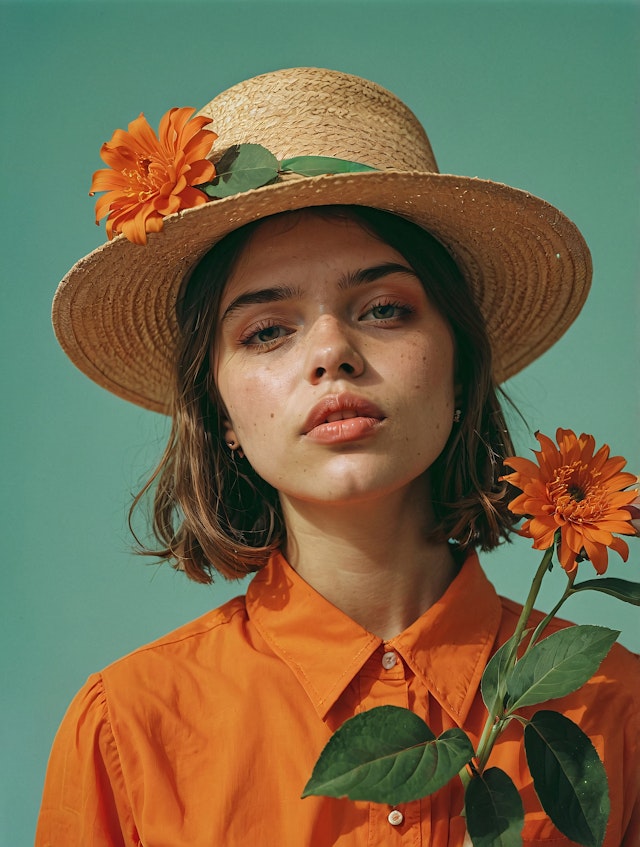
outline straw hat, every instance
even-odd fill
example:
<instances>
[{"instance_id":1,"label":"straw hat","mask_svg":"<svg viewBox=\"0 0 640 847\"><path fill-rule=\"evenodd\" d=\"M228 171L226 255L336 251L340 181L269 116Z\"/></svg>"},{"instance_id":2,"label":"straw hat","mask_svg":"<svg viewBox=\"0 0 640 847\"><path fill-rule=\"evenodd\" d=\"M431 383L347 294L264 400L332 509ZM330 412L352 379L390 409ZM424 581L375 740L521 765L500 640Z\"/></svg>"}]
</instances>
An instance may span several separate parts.
<instances>
[{"instance_id":1,"label":"straw hat","mask_svg":"<svg viewBox=\"0 0 640 847\"><path fill-rule=\"evenodd\" d=\"M297 68L265 74L238 84L214 98L200 113L213 119L210 128L219 134L208 157L216 163L233 144L259 143L281 159L300 156L328 156L368 165L377 170L312 176L289 176L274 183L166 216L162 231L151 233L145 246L134 244L121 235L81 259L62 280L53 303L53 325L60 344L77 367L107 390L146 408L167 413L171 394L172 366L177 335L175 304L185 277L206 252L227 233L251 221L288 210L331 204L354 204L374 207L406 217L432 233L448 248L469 281L486 320L494 354L494 372L498 383L510 377L548 349L574 321L587 296L591 275L590 253L577 227L553 206L523 191L483 179L439 174L428 138L413 113L391 93L364 79L325 69Z\"/></svg>"}]
</instances>

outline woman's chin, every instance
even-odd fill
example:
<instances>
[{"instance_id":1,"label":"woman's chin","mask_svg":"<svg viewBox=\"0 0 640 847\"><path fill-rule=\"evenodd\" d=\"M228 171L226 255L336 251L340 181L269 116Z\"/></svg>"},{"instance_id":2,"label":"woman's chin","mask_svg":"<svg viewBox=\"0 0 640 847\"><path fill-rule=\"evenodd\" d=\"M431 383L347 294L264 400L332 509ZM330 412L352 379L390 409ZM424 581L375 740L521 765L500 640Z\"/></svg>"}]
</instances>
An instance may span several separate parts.
<instances>
[{"instance_id":1,"label":"woman's chin","mask_svg":"<svg viewBox=\"0 0 640 847\"><path fill-rule=\"evenodd\" d=\"M321 508L325 507L330 510L339 507L374 506L377 501L384 507L389 508L390 504L389 498L397 498L401 500L409 496L413 502L421 497L427 500L428 485L425 472L408 478L399 478L397 474L368 474L359 468L358 472L346 472L324 476L320 474L312 475L308 486L280 493L281 500L304 503Z\"/></svg>"}]
</instances>

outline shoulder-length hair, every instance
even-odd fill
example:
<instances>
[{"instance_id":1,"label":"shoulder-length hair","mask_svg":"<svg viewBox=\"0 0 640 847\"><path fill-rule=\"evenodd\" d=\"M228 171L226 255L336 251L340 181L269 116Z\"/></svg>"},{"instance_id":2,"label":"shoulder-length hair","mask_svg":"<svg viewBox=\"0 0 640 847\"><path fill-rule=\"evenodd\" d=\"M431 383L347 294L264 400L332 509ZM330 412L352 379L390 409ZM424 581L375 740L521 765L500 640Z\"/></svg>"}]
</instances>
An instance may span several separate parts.
<instances>
[{"instance_id":1,"label":"shoulder-length hair","mask_svg":"<svg viewBox=\"0 0 640 847\"><path fill-rule=\"evenodd\" d=\"M154 489L152 529L160 548L140 547L143 553L169 560L196 582L211 582L214 570L233 580L261 568L274 550L282 546L286 532L277 491L257 475L247 460L230 451L224 441L225 410L213 378L211 366L222 293L239 257L261 222L257 221L231 232L202 258L185 285L176 309L180 331L172 408L172 427L167 447L154 474L134 500L129 518L149 490ZM516 520L507 507L507 486L499 480L504 471L502 459L514 452L492 376L492 355L484 320L462 273L447 250L437 239L410 221L379 210L354 205L308 208L304 213L353 220L402 255L418 275L429 298L450 325L455 341L455 376L460 414L442 453L428 472L435 523L431 537L455 542L462 548L492 549L508 536Z\"/></svg>"}]
</instances>

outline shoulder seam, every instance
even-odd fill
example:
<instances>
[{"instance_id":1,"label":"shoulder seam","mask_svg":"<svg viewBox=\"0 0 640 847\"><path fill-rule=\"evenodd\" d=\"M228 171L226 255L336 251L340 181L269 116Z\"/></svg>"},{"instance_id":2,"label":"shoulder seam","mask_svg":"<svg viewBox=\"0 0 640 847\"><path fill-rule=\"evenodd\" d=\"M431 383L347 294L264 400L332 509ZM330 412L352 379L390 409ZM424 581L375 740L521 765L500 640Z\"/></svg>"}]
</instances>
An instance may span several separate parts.
<instances>
[{"instance_id":1,"label":"shoulder seam","mask_svg":"<svg viewBox=\"0 0 640 847\"><path fill-rule=\"evenodd\" d=\"M125 661L130 658L152 650L157 650L175 645L210 632L228 623L235 617L246 612L245 599L243 595L228 601L218 608L206 613L198 618L179 627L175 631L171 632L137 648L112 662L103 669L102 674L113 666ZM202 620L202 625L187 632L182 631L198 624ZM207 624L203 624L206 618L213 618Z\"/></svg>"}]
</instances>

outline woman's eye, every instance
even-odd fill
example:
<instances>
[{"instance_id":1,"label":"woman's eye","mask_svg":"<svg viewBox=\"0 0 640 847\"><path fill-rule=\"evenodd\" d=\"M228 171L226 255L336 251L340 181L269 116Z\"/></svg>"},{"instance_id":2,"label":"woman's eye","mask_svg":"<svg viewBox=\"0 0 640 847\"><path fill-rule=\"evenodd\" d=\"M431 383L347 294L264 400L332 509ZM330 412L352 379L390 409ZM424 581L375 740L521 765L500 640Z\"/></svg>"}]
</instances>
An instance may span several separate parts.
<instances>
[{"instance_id":1,"label":"woman's eye","mask_svg":"<svg viewBox=\"0 0 640 847\"><path fill-rule=\"evenodd\" d=\"M243 337L241 340L243 345L251 346L268 345L285 337L292 331L281 325L268 325L253 331Z\"/></svg>"},{"instance_id":2,"label":"woman's eye","mask_svg":"<svg viewBox=\"0 0 640 847\"><path fill-rule=\"evenodd\" d=\"M380 303L371 307L363 316L363 320L390 320L403 317L411 313L412 309L399 303Z\"/></svg>"}]
</instances>

